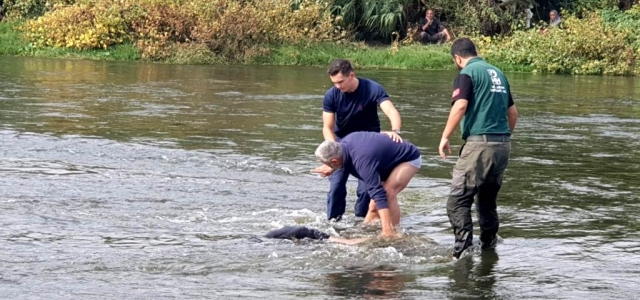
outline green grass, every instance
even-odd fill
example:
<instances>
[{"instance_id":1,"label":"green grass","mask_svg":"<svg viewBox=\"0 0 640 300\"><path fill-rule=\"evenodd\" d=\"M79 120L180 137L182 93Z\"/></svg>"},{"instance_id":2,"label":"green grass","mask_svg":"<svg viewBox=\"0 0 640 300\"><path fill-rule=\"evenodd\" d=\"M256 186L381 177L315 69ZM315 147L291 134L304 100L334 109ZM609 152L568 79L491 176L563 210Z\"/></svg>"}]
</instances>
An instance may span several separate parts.
<instances>
[{"instance_id":1,"label":"green grass","mask_svg":"<svg viewBox=\"0 0 640 300\"><path fill-rule=\"evenodd\" d=\"M13 29L16 24L4 22L0 22L0 55L18 55L25 44L21 39L20 33Z\"/></svg>"},{"instance_id":2,"label":"green grass","mask_svg":"<svg viewBox=\"0 0 640 300\"><path fill-rule=\"evenodd\" d=\"M122 61L131 60L137 60L141 58L139 51L131 44L122 44L120 45L113 46L106 49L99 49L81 50L62 48L36 48L25 46L22 51L18 55L32 56L36 57L53 58L74 58L83 59L106 60L118 60Z\"/></svg>"},{"instance_id":3,"label":"green grass","mask_svg":"<svg viewBox=\"0 0 640 300\"><path fill-rule=\"evenodd\" d=\"M269 56L257 58L254 62L258 64L283 65L325 66L334 58L347 58L358 68L383 68L406 69L454 69L448 47L431 45L427 46L419 45L402 46L395 49L389 46L367 46L361 43L339 44L320 43L308 45L282 45L272 46Z\"/></svg>"},{"instance_id":4,"label":"green grass","mask_svg":"<svg viewBox=\"0 0 640 300\"><path fill-rule=\"evenodd\" d=\"M118 45L104 49L99 49L81 50L62 48L35 48L27 41L22 40L21 35L16 29L19 23L0 22L0 55L14 55L53 58L75 58L84 59L107 60L137 60L141 58L140 52L130 43Z\"/></svg>"},{"instance_id":5,"label":"green grass","mask_svg":"<svg viewBox=\"0 0 640 300\"><path fill-rule=\"evenodd\" d=\"M321 44L280 45L272 46L269 56L256 58L252 63L271 65L325 66L334 58L345 58L350 60L356 68L378 68L432 70L455 70L450 54L450 45L423 45L415 44L396 48L389 46L367 46L361 43L339 44L319 43ZM532 67L521 65L513 65L487 60L502 70L512 72L531 72Z\"/></svg>"}]
</instances>

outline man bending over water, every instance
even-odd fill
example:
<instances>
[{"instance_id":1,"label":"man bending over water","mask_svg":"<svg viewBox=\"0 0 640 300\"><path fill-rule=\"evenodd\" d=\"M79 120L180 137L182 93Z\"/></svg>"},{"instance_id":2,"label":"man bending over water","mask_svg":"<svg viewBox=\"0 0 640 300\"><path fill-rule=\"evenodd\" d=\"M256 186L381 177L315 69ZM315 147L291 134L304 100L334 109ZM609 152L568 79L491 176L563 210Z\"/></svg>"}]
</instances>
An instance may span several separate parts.
<instances>
[{"instance_id":1,"label":"man bending over water","mask_svg":"<svg viewBox=\"0 0 640 300\"><path fill-rule=\"evenodd\" d=\"M372 132L355 132L348 135L339 142L331 141L326 141L319 145L315 153L317 159L333 171L340 169L365 182L371 200L364 222L369 224L379 218L382 226L382 237L393 237L396 233L394 227L400 223L400 211L397 199L397 194L404 189L420 169L422 160L419 150L412 144L408 142L397 143L384 134Z\"/></svg>"}]
</instances>

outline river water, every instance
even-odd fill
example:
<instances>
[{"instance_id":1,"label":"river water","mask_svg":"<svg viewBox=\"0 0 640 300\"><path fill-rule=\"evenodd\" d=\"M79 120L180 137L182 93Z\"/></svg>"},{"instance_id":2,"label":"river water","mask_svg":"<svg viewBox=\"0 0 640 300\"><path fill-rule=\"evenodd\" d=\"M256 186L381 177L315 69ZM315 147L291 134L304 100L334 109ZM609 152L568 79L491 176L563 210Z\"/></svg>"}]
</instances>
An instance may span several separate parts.
<instances>
[{"instance_id":1,"label":"river water","mask_svg":"<svg viewBox=\"0 0 640 300\"><path fill-rule=\"evenodd\" d=\"M394 243L375 242L356 247L313 241L287 241L258 238L268 231L286 225L304 225L347 237L376 235L376 231L365 227L353 215L355 181L349 181L348 208L344 220L333 224L325 219L325 203L328 181L307 172L317 165L312 154L321 139L321 102L324 91L331 85L324 68L236 66L199 66L0 57L0 299L202 299L258 298L287 299L637 299L640 281L640 180L640 86L634 78L552 76L529 74L508 74L521 117L513 139L512 157L499 200L502 241L495 252L470 251L458 261L451 258L453 238L446 215L445 204L455 155L444 162L437 154L438 140L447 117L454 72L382 70L357 71L358 75L374 79L385 86L403 118L403 136L421 148L425 165L400 197L404 238ZM456 132L454 151L461 144ZM383 128L390 127L383 115Z\"/></svg>"}]
</instances>

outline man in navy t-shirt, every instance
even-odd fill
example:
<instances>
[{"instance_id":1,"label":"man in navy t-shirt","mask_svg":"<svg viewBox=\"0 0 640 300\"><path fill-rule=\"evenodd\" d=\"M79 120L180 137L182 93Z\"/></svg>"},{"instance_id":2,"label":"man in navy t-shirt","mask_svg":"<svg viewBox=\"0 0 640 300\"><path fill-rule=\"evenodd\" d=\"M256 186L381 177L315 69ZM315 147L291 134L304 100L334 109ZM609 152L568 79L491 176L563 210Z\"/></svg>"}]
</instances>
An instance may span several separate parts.
<instances>
[{"instance_id":1,"label":"man in navy t-shirt","mask_svg":"<svg viewBox=\"0 0 640 300\"><path fill-rule=\"evenodd\" d=\"M366 190L371 199L368 211L365 218L365 224L380 218L383 236L391 236L395 234L394 226L398 225L400 221L400 211L397 200L398 193L403 190L419 170L421 166L421 155L417 147L408 142L397 143L382 133L370 132L356 132L350 134L339 142L333 141L325 141L317 148L315 155L326 167L336 171L340 170L344 173L352 175L364 182Z\"/></svg>"},{"instance_id":2,"label":"man in navy t-shirt","mask_svg":"<svg viewBox=\"0 0 640 300\"><path fill-rule=\"evenodd\" d=\"M390 119L392 130L383 132L396 142L403 142L400 136L401 118L384 88L379 84L369 79L356 77L350 62L343 59L336 59L329 64L328 73L334 86L326 92L323 102L323 136L326 141L338 141L351 133L361 131L380 132L381 130L377 107L379 106ZM345 211L347 190L346 185L349 174L338 170L334 172L324 165L311 171L330 177L330 190L327 197L327 213L328 219L340 220ZM361 217L366 215L370 199L362 181L358 181L357 195L358 199L354 207L355 215Z\"/></svg>"}]
</instances>

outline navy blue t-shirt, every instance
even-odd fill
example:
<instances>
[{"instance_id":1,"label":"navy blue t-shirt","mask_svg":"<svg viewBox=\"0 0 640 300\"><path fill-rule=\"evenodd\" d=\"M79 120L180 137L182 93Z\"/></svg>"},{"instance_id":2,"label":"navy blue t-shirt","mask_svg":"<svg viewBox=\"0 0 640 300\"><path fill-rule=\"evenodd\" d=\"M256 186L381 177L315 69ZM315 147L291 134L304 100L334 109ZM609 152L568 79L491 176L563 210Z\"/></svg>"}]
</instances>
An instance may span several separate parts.
<instances>
[{"instance_id":1,"label":"navy blue t-shirt","mask_svg":"<svg viewBox=\"0 0 640 300\"><path fill-rule=\"evenodd\" d=\"M357 89L351 93L343 93L334 86L327 91L324 97L323 104L323 111L336 114L334 132L338 138L342 138L353 132L364 131L380 132L380 122L377 111L377 107L384 101L389 99L387 92L381 85L372 80L364 78L358 78L359 82Z\"/></svg>"},{"instance_id":2,"label":"navy blue t-shirt","mask_svg":"<svg viewBox=\"0 0 640 300\"><path fill-rule=\"evenodd\" d=\"M356 132L348 135L340 141L343 151L343 166L347 172L357 178L362 180L366 183L368 192L370 196L376 203L378 209L388 208L386 192L383 187L382 182L386 180L395 167L401 163L411 161L420 157L420 150L414 145L406 141L399 143L394 141L388 136L382 133L370 132Z\"/></svg>"}]
</instances>

